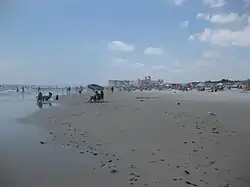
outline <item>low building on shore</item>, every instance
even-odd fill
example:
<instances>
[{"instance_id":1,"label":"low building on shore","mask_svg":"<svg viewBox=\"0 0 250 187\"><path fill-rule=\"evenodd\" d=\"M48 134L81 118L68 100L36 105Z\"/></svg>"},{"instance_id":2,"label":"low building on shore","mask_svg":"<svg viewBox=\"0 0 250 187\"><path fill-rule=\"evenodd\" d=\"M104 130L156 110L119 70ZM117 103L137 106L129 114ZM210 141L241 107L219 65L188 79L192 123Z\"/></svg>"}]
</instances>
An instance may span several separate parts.
<instances>
[{"instance_id":1,"label":"low building on shore","mask_svg":"<svg viewBox=\"0 0 250 187\"><path fill-rule=\"evenodd\" d=\"M108 86L111 87L116 87L117 88L124 87L130 84L131 81L129 80L109 80Z\"/></svg>"}]
</instances>

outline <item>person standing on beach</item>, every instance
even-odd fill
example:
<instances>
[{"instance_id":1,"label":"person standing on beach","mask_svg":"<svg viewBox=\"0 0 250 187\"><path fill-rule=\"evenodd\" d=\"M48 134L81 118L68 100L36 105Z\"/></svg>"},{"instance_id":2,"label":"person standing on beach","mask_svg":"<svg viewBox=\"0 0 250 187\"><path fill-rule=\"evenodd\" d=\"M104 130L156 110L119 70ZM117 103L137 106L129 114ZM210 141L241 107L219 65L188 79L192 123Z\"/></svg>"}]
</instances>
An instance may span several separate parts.
<instances>
[{"instance_id":1,"label":"person standing on beach","mask_svg":"<svg viewBox=\"0 0 250 187\"><path fill-rule=\"evenodd\" d=\"M71 87L69 87L71 86L67 87L67 95L70 95Z\"/></svg>"},{"instance_id":2,"label":"person standing on beach","mask_svg":"<svg viewBox=\"0 0 250 187\"><path fill-rule=\"evenodd\" d=\"M114 87L112 85L111 90L113 94L114 91Z\"/></svg>"},{"instance_id":3,"label":"person standing on beach","mask_svg":"<svg viewBox=\"0 0 250 187\"><path fill-rule=\"evenodd\" d=\"M68 87L67 86L63 89L66 90L66 95L68 95Z\"/></svg>"},{"instance_id":4,"label":"person standing on beach","mask_svg":"<svg viewBox=\"0 0 250 187\"><path fill-rule=\"evenodd\" d=\"M66 89L66 94L69 95L69 87L64 88Z\"/></svg>"},{"instance_id":5,"label":"person standing on beach","mask_svg":"<svg viewBox=\"0 0 250 187\"><path fill-rule=\"evenodd\" d=\"M81 96L83 89L83 88L84 87L80 86L79 93Z\"/></svg>"},{"instance_id":6,"label":"person standing on beach","mask_svg":"<svg viewBox=\"0 0 250 187\"><path fill-rule=\"evenodd\" d=\"M78 92L78 87L76 87L76 95Z\"/></svg>"},{"instance_id":7,"label":"person standing on beach","mask_svg":"<svg viewBox=\"0 0 250 187\"><path fill-rule=\"evenodd\" d=\"M40 87L38 87L38 92L40 92Z\"/></svg>"},{"instance_id":8,"label":"person standing on beach","mask_svg":"<svg viewBox=\"0 0 250 187\"><path fill-rule=\"evenodd\" d=\"M40 91L37 97L37 101L40 102L43 100L43 95Z\"/></svg>"}]
</instances>

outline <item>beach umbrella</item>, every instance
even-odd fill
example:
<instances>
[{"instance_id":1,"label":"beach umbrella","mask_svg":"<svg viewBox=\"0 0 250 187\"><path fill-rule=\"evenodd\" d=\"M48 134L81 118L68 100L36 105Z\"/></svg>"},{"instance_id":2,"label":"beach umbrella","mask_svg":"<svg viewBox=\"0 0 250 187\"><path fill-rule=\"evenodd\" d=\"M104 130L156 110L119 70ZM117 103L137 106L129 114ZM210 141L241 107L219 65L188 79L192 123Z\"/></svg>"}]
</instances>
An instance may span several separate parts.
<instances>
[{"instance_id":1,"label":"beach umbrella","mask_svg":"<svg viewBox=\"0 0 250 187\"><path fill-rule=\"evenodd\" d=\"M223 86L223 83L218 83L217 86Z\"/></svg>"},{"instance_id":2,"label":"beach umbrella","mask_svg":"<svg viewBox=\"0 0 250 187\"><path fill-rule=\"evenodd\" d=\"M205 84L204 83L200 83L195 86L197 87L205 87Z\"/></svg>"},{"instance_id":3,"label":"beach umbrella","mask_svg":"<svg viewBox=\"0 0 250 187\"><path fill-rule=\"evenodd\" d=\"M88 87L88 88L92 90L100 90L98 91L103 90L104 90L104 87L101 86L96 84L91 84L86 86Z\"/></svg>"},{"instance_id":4,"label":"beach umbrella","mask_svg":"<svg viewBox=\"0 0 250 187\"><path fill-rule=\"evenodd\" d=\"M245 83L243 84L250 84L250 79L248 79L241 82Z\"/></svg>"}]
</instances>

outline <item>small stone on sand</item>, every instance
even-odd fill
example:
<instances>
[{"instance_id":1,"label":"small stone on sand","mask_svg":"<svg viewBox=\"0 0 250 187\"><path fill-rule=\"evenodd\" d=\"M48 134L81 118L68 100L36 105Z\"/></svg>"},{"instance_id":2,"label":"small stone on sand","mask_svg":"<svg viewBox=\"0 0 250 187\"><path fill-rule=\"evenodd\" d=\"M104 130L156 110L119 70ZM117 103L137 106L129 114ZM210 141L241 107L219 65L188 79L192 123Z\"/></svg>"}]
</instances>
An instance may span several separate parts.
<instances>
[{"instance_id":1,"label":"small stone on sand","mask_svg":"<svg viewBox=\"0 0 250 187\"><path fill-rule=\"evenodd\" d=\"M129 168L135 168L135 165L131 164L130 163Z\"/></svg>"},{"instance_id":2,"label":"small stone on sand","mask_svg":"<svg viewBox=\"0 0 250 187\"><path fill-rule=\"evenodd\" d=\"M109 170L111 171L109 172L114 174L120 172L116 169L112 169L113 170Z\"/></svg>"},{"instance_id":3,"label":"small stone on sand","mask_svg":"<svg viewBox=\"0 0 250 187\"><path fill-rule=\"evenodd\" d=\"M192 186L198 186L198 185L188 181L185 182L185 183Z\"/></svg>"},{"instance_id":4,"label":"small stone on sand","mask_svg":"<svg viewBox=\"0 0 250 187\"><path fill-rule=\"evenodd\" d=\"M184 170L185 174L190 174L190 172L186 170L185 171Z\"/></svg>"}]
</instances>

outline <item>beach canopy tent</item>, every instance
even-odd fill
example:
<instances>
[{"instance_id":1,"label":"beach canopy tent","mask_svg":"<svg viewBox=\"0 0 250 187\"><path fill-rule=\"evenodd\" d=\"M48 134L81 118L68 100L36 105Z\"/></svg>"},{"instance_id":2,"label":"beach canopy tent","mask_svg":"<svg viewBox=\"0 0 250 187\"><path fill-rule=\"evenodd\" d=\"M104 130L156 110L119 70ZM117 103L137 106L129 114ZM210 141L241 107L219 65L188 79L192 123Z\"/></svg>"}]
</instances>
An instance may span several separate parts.
<instances>
[{"instance_id":1,"label":"beach canopy tent","mask_svg":"<svg viewBox=\"0 0 250 187\"><path fill-rule=\"evenodd\" d=\"M165 87L170 88L172 86L170 84L166 84Z\"/></svg>"},{"instance_id":2,"label":"beach canopy tent","mask_svg":"<svg viewBox=\"0 0 250 187\"><path fill-rule=\"evenodd\" d=\"M96 90L100 91L104 90L104 87L101 86L96 84L91 84L87 85L88 88L95 91Z\"/></svg>"},{"instance_id":3,"label":"beach canopy tent","mask_svg":"<svg viewBox=\"0 0 250 187\"><path fill-rule=\"evenodd\" d=\"M244 84L250 84L250 79L249 79L242 81L243 83Z\"/></svg>"},{"instance_id":4,"label":"beach canopy tent","mask_svg":"<svg viewBox=\"0 0 250 187\"><path fill-rule=\"evenodd\" d=\"M197 87L205 87L205 84L204 83L200 83L195 86Z\"/></svg>"},{"instance_id":5,"label":"beach canopy tent","mask_svg":"<svg viewBox=\"0 0 250 187\"><path fill-rule=\"evenodd\" d=\"M215 86L223 86L223 83L219 83Z\"/></svg>"}]
</instances>

